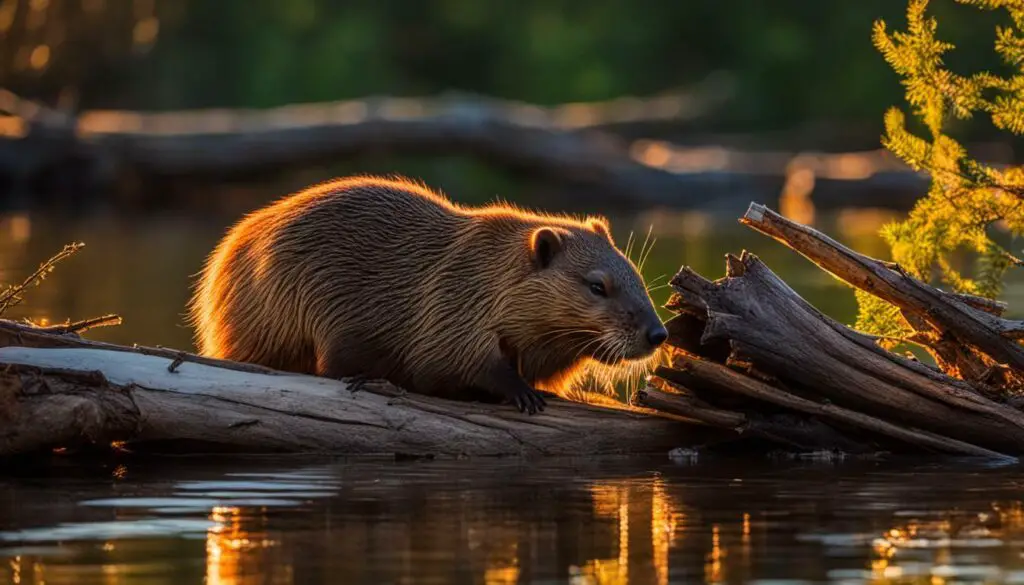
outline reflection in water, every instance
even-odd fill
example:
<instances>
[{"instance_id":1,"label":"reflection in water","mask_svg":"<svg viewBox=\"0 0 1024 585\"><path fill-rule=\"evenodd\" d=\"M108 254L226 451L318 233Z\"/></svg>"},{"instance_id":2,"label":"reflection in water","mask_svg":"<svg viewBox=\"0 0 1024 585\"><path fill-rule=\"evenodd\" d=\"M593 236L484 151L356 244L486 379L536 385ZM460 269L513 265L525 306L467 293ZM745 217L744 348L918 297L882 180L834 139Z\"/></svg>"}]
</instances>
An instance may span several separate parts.
<instances>
[{"instance_id":1,"label":"reflection in water","mask_svg":"<svg viewBox=\"0 0 1024 585\"><path fill-rule=\"evenodd\" d=\"M280 541L270 539L259 524L260 516L243 514L241 508L214 506L208 518L216 524L208 530L206 541L206 563L205 584L210 585L245 585L253 583L284 585L293 583L292 564L280 552Z\"/></svg>"},{"instance_id":2,"label":"reflection in water","mask_svg":"<svg viewBox=\"0 0 1024 585\"><path fill-rule=\"evenodd\" d=\"M71 468L67 484L28 477L0 484L0 584L190 584L226 585L332 583L548 583L601 584L736 583L756 581L886 583L1024 582L1024 506L1016 491L1024 475L1015 468L960 470L880 464L733 465L726 462L674 465L662 460L611 459L602 461L371 463L329 463L313 468L271 460L230 463L154 461L130 463L128 478L117 483ZM201 532L185 521L206 523ZM118 521L120 534L109 527Z\"/></svg>"}]
</instances>

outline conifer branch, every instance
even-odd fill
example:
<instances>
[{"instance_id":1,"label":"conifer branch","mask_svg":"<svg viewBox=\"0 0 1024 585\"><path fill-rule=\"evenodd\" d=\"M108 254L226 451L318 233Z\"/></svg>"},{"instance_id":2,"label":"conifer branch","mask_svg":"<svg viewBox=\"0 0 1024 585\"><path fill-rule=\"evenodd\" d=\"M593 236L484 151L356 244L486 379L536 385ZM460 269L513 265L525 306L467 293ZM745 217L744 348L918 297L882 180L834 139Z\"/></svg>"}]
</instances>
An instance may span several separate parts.
<instances>
[{"instance_id":1,"label":"conifer branch","mask_svg":"<svg viewBox=\"0 0 1024 585\"><path fill-rule=\"evenodd\" d=\"M994 46L1001 60L1015 70L1007 77L984 71L963 76L948 69L942 59L955 46L938 38L938 22L928 14L929 0L908 0L906 30L893 30L882 20L874 23L872 41L884 59L900 77L911 112L929 131L922 137L907 129L906 113L896 106L885 112L883 146L914 169L931 177L930 191L920 199L906 219L885 226L881 234L890 246L893 260L915 277L929 282L936 277L958 292L992 298L1000 293L1008 269L1024 266L1024 262L991 240L986 228L998 220L1014 235L1024 234L1024 167L997 168L975 161L961 144L946 133L946 125L951 118L969 119L978 114L987 115L996 127L1016 135L1024 133L1024 0L956 0L983 10L1006 10L1011 22L996 28ZM871 333L893 337L909 335L909 326L892 306L868 295L858 295L859 313L858 323ZM974 253L974 264L966 268L952 258L965 250Z\"/></svg>"}]
</instances>

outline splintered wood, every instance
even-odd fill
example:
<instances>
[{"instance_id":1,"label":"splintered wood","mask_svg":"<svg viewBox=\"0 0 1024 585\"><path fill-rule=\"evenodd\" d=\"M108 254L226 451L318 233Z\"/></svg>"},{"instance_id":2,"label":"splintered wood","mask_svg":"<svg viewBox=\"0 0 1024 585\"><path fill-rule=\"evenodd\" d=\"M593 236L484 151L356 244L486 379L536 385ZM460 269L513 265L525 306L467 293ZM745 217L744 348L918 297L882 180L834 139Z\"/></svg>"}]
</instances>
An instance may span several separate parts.
<instances>
[{"instance_id":1,"label":"splintered wood","mask_svg":"<svg viewBox=\"0 0 1024 585\"><path fill-rule=\"evenodd\" d=\"M1021 323L1001 318L1003 306L990 300L948 293L913 278L898 266L861 255L819 232L785 218L761 205L753 203L741 222L784 243L836 277L897 306L919 333L913 340L934 354L938 368L888 352L872 337L853 330L829 318L805 301L752 253L726 256L726 278L711 282L685 266L670 282L675 292L667 307L679 314L669 322L672 366L660 368L649 389L637 393L638 403L681 413L698 403L716 411L715 419L699 419L706 424L732 428L741 433L770 426L774 434L806 449L924 451L993 456L1016 456L1024 451L1024 413L1007 403L1019 388L1024 366L1024 350L1017 341ZM772 424L781 417L791 421L794 414L799 421L821 423L814 433L803 427Z\"/></svg>"}]
</instances>

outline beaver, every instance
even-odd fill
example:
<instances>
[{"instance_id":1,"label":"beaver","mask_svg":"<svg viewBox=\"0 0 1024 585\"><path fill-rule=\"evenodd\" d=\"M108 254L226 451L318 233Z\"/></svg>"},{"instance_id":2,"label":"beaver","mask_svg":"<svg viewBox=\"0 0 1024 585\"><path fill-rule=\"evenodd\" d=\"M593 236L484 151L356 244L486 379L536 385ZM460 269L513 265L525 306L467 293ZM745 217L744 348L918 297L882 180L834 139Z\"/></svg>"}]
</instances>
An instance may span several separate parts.
<instances>
[{"instance_id":1,"label":"beaver","mask_svg":"<svg viewBox=\"0 0 1024 585\"><path fill-rule=\"evenodd\" d=\"M203 265L188 308L200 353L208 356L258 364L275 369L340 379L386 380L410 392L456 398L476 395L511 402L522 412L537 413L547 404L539 391L560 392L577 379L589 359L604 365L636 362L652 357L668 336L634 264L615 247L607 220L600 216L575 217L532 212L501 202L474 208L458 205L440 192L405 177L353 176L311 186L252 212L231 227Z\"/></svg>"}]
</instances>

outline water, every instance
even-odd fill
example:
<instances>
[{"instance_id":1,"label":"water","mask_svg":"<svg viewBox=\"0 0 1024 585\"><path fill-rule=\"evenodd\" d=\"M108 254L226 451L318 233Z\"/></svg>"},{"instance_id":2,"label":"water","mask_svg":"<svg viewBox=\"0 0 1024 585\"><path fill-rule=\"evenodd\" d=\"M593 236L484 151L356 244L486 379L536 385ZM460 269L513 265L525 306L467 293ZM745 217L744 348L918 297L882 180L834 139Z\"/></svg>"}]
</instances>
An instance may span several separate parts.
<instances>
[{"instance_id":1,"label":"water","mask_svg":"<svg viewBox=\"0 0 1024 585\"><path fill-rule=\"evenodd\" d=\"M961 463L795 462L758 463L703 460L682 465L662 458L435 461L394 463L262 458L242 459L181 458L101 465L70 464L0 479L0 583L27 585L151 584L460 583L911 583L1024 582L1024 510L1021 468L988 468Z\"/></svg>"}]
</instances>

